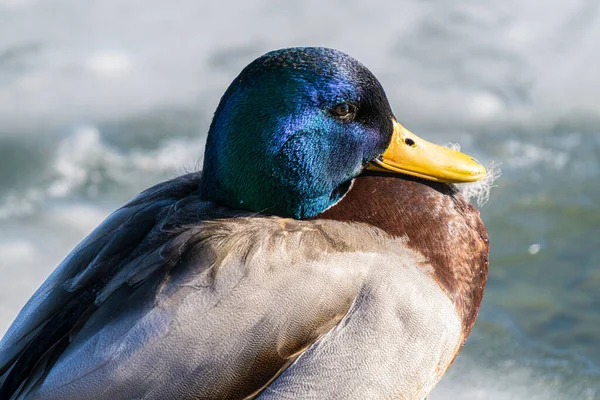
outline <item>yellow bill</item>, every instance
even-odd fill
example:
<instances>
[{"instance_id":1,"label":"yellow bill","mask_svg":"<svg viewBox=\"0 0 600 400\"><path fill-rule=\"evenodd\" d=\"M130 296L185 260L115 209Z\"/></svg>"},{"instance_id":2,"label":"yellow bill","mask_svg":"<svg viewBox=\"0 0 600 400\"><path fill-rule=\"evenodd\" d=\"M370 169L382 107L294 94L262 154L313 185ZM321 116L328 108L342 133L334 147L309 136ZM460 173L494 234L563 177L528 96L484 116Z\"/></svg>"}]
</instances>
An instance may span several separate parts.
<instances>
[{"instance_id":1,"label":"yellow bill","mask_svg":"<svg viewBox=\"0 0 600 400\"><path fill-rule=\"evenodd\" d=\"M414 134L394 120L394 130L390 144L382 156L369 165L366 169L379 171L400 173L414 176L429 180L448 183L474 182L486 176L486 169L472 157L463 153L425 141Z\"/></svg>"}]
</instances>

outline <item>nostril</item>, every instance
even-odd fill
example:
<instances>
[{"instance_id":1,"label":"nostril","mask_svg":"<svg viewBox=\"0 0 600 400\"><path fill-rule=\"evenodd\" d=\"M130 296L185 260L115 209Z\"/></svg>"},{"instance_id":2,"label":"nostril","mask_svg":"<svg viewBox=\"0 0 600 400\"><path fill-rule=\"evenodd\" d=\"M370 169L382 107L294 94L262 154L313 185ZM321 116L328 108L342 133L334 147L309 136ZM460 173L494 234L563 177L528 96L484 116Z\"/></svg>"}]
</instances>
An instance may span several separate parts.
<instances>
[{"instance_id":1,"label":"nostril","mask_svg":"<svg viewBox=\"0 0 600 400\"><path fill-rule=\"evenodd\" d=\"M410 138L407 138L404 140L406 145L413 147L411 146L415 146L415 144L416 144L414 140Z\"/></svg>"}]
</instances>

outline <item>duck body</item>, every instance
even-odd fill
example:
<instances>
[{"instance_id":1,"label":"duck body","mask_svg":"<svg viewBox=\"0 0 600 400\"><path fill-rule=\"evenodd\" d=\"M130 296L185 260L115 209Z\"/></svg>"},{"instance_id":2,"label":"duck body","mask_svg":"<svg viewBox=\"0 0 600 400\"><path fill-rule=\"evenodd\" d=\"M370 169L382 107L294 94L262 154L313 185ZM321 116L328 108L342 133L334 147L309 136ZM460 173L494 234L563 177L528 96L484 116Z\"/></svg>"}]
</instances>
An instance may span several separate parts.
<instances>
[{"instance_id":1,"label":"duck body","mask_svg":"<svg viewBox=\"0 0 600 400\"><path fill-rule=\"evenodd\" d=\"M349 120L338 119L347 109L334 104L335 120L327 113L311 112L339 133L349 133L351 144L341 143L351 155L342 171L327 172L333 158L341 158L333 146L320 153L323 144L340 144L337 137L326 143L322 131L314 144L304 130L307 124L300 118L302 129L284 140L278 149L219 143L219 115L230 106L226 92L210 131L204 172L186 175L148 189L115 212L75 248L27 303L0 344L0 398L15 399L183 399L378 398L423 399L448 368L469 333L480 305L487 274L487 238L478 213L451 185L364 171L364 163L383 153L392 128L380 118L374 124L369 117L348 129ZM262 200L256 188L238 182L225 167L212 164L232 154L250 166L243 149L272 161L284 158L293 168L281 171L262 165L252 171L254 185L265 189ZM362 133L377 136L368 143L352 144L362 125L368 126ZM285 49L284 68L306 52ZM307 51L309 55L322 58L320 49ZM374 114L388 116L389 106ZM269 203L271 212L256 213ZM318 181L303 180L298 171ZM268 195L279 187L282 196Z\"/></svg>"}]
</instances>

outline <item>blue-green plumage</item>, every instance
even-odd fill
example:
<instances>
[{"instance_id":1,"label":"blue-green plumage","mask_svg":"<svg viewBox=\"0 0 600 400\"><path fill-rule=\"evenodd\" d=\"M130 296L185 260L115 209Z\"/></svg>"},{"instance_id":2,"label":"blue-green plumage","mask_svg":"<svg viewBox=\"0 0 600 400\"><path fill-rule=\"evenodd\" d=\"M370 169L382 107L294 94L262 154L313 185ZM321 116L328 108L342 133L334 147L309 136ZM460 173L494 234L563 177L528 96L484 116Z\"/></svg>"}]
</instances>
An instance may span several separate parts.
<instances>
[{"instance_id":1,"label":"blue-green plumage","mask_svg":"<svg viewBox=\"0 0 600 400\"><path fill-rule=\"evenodd\" d=\"M318 214L339 200L349 186L349 182L361 172L365 164L381 154L389 143L392 132L392 113L380 83L361 63L337 50L321 48L298 48L274 51L259 58L243 70L230 86L222 98L209 131L203 171L202 197L236 208L296 218L308 218ZM361 111L350 119L341 118L331 111L339 104L349 104Z\"/></svg>"}]
</instances>

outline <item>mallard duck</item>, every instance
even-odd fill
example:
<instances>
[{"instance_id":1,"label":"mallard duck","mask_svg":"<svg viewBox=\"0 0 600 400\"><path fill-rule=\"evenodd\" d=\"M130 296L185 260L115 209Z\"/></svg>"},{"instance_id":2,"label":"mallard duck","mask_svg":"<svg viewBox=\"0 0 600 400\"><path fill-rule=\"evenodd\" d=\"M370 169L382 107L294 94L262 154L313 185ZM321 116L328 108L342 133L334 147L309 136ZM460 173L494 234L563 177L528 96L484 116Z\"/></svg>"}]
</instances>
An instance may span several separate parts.
<instances>
[{"instance_id":1,"label":"mallard duck","mask_svg":"<svg viewBox=\"0 0 600 400\"><path fill-rule=\"evenodd\" d=\"M291 48L270 52L249 64L231 84L219 103L208 133L202 172L185 175L149 188L112 214L71 252L27 303L0 343L0 399L159 399L238 398L375 399L380 398L423 399L450 365L469 332L479 309L487 272L487 237L478 213L450 183L478 181L487 171L471 156L421 140L397 122L380 83L362 63L337 50L322 48Z\"/></svg>"}]
</instances>

